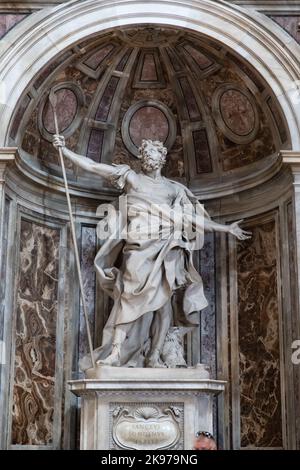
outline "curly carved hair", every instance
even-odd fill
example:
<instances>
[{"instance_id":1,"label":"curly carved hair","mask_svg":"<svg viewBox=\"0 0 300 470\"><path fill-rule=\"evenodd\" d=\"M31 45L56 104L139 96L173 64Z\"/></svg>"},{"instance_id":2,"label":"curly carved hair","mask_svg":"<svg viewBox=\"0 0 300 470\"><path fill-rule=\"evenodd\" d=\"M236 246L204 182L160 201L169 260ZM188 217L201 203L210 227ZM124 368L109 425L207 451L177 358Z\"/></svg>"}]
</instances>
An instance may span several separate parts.
<instances>
[{"instance_id":1,"label":"curly carved hair","mask_svg":"<svg viewBox=\"0 0 300 470\"><path fill-rule=\"evenodd\" d=\"M165 147L161 141L155 141L148 139L143 139L142 142L141 146L139 148L139 153L138 158L147 161L147 156L148 158L147 151L147 147L151 146L157 148L161 155L160 164L163 167L166 162L167 148Z\"/></svg>"}]
</instances>

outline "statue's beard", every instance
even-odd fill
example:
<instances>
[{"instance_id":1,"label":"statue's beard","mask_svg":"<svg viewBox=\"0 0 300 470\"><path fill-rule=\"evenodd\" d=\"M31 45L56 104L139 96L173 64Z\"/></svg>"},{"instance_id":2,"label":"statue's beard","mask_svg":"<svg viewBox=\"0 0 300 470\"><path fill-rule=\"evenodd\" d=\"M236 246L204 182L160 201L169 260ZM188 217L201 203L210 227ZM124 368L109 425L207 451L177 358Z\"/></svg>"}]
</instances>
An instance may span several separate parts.
<instances>
[{"instance_id":1,"label":"statue's beard","mask_svg":"<svg viewBox=\"0 0 300 470\"><path fill-rule=\"evenodd\" d=\"M163 157L160 159L152 159L151 157L145 156L142 160L142 170L145 172L149 172L155 170L160 169L164 166L165 162L165 160Z\"/></svg>"}]
</instances>

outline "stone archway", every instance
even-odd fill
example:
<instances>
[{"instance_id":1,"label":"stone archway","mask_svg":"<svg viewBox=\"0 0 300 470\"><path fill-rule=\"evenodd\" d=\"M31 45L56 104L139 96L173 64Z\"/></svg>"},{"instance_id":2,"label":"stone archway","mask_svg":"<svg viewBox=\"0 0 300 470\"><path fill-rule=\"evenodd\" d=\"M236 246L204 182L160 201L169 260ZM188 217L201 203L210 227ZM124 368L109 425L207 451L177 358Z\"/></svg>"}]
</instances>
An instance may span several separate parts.
<instances>
[{"instance_id":1,"label":"stone archway","mask_svg":"<svg viewBox=\"0 0 300 470\"><path fill-rule=\"evenodd\" d=\"M181 2L174 0L166 0L147 2L132 1L74 0L58 7L36 13L15 28L14 33L7 34L0 53L1 68L0 73L2 97L0 105L1 114L0 145L9 146L9 134L13 116L23 93L43 67L63 51L75 45L79 42L102 31L118 27L148 23L186 29L201 33L222 43L232 49L248 62L262 75L277 98L289 127L292 151L299 150L300 144L299 119L299 104L293 101L294 83L300 75L300 70L296 58L299 47L276 26L259 14L246 13L241 9L222 1L218 2L209 0ZM57 206L57 212L63 221L58 221L53 231L51 215L54 213L44 209L45 199L51 200L51 194L45 197L42 192L42 216L39 222L48 223L46 215L50 215L48 232L35 223L34 228L37 232L33 235L38 239L47 236L58 239L57 233L67 218L62 204ZM273 245L278 229L277 214L270 213L267 219L263 218L253 222L258 234L271 232L268 246ZM244 212L246 217L253 217L254 211L253 207L249 209L248 192L244 198L240 200L237 212ZM237 404L234 417L235 437L234 446L239 447L239 413ZM59 445L59 412L55 417L55 434L54 445ZM268 193L268 210L274 209L272 189L271 184ZM234 270L236 257L235 248L231 247L230 269ZM233 201L229 200L223 204L229 220L232 214L230 205ZM84 213L84 220L88 222L84 229L89 237L91 218ZM67 236L67 228L65 223L61 240L62 250ZM11 180L12 191L18 196L19 186ZM222 261L226 262L226 245L223 239ZM292 205L284 200L281 206L291 211ZM236 299L233 285L231 302L234 307ZM262 202L259 211L267 204L264 198L258 197ZM25 220L22 227L24 233L28 230ZM237 367L234 386L238 386ZM236 314L233 327L237 326L238 319ZM254 189L250 196L254 200L256 196ZM224 337L227 341L227 332L224 328ZM56 396L61 399L60 390ZM30 204L26 201L27 210ZM282 185L288 181L283 179ZM67 420L65 424L66 430L68 425ZM239 353L233 350L233 355ZM33 210L39 211L32 205ZM68 403L64 409L68 410ZM238 361L235 356L231 358Z\"/></svg>"},{"instance_id":2,"label":"stone archway","mask_svg":"<svg viewBox=\"0 0 300 470\"><path fill-rule=\"evenodd\" d=\"M0 134L0 143L3 147L7 142L8 129L13 112L22 93L38 71L61 51L82 39L106 29L126 25L152 23L185 28L200 32L225 44L249 62L265 79L277 97L290 128L293 150L299 149L300 143L299 103L292 99L300 72L295 55L298 48L292 39L287 37L278 27L257 13L246 13L239 7L222 2L207 0L183 2L178 0L146 2L132 0L125 2L114 2L99 0L74 0L63 5L34 14L15 29L14 33L8 34L2 46L0 79L2 95L1 109L2 123ZM17 32L18 40L14 40Z\"/></svg>"}]
</instances>

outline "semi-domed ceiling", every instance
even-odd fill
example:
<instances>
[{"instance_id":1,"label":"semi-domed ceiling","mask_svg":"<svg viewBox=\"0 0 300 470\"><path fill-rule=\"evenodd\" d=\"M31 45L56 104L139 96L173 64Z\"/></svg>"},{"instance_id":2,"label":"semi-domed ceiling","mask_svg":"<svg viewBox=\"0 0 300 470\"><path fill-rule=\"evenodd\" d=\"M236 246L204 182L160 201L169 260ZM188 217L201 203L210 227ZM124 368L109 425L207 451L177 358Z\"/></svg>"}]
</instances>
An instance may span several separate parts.
<instances>
[{"instance_id":1,"label":"semi-domed ceiling","mask_svg":"<svg viewBox=\"0 0 300 470\"><path fill-rule=\"evenodd\" d=\"M58 100L59 126L69 148L98 162L113 163L127 163L139 171L140 163L136 156L142 138L161 139L169 149L169 157L165 171L167 176L185 182L202 197L215 197L220 193L233 192L255 184L255 174L269 171L276 161L279 149L284 145L288 149L289 138L282 114L262 77L258 76L248 64L221 45L187 31L154 27L150 25L121 31L115 30L78 44L58 57L43 70L27 90L14 117L11 128L11 144L19 146L24 164L38 175L56 178L60 176L57 154L51 143L54 132L53 114L48 101L49 90L54 86ZM68 173L73 187L89 189L93 187L90 177L68 165Z\"/></svg>"}]
</instances>

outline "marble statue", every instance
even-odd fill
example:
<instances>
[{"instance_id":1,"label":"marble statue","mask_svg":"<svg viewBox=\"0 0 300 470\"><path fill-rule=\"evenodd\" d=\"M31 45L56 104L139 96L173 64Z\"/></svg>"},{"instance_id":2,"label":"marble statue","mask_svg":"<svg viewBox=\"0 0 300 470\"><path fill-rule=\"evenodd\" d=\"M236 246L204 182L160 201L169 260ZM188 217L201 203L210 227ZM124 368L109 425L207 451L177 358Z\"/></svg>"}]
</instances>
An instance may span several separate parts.
<instances>
[{"instance_id":1,"label":"marble statue","mask_svg":"<svg viewBox=\"0 0 300 470\"><path fill-rule=\"evenodd\" d=\"M250 234L239 227L239 221L229 225L222 225L211 220L204 208L184 185L162 176L161 171L166 161L167 150L160 141L143 140L139 153L142 166L142 173L134 172L128 165L110 165L97 163L86 157L78 155L66 148L64 138L56 134L53 144L56 148L61 147L65 157L84 170L99 175L123 192L126 197L127 213L125 217L121 214L121 227L127 225L126 232L121 231L120 224L108 218L107 223L110 228L110 236L104 241L95 259L95 264L101 288L114 300L113 308L104 328L102 346L94 351L97 364L109 366L142 367L166 367L168 363L167 344L175 328L191 328L197 326L199 312L208 305L204 294L202 280L193 263L193 250L203 248L204 230L227 232L242 240L249 238ZM91 367L90 355L81 359L80 368L85 370ZM173 350L173 357L169 359L169 364L183 366L182 356L178 354L178 364ZM181 292L181 304L174 306L173 297L177 291ZM176 218L184 221L178 233ZM149 214L151 222L151 232L149 228Z\"/></svg>"}]
</instances>

